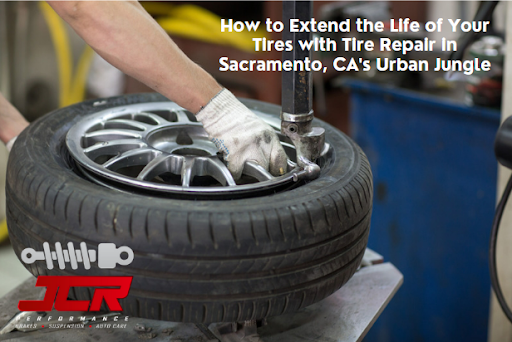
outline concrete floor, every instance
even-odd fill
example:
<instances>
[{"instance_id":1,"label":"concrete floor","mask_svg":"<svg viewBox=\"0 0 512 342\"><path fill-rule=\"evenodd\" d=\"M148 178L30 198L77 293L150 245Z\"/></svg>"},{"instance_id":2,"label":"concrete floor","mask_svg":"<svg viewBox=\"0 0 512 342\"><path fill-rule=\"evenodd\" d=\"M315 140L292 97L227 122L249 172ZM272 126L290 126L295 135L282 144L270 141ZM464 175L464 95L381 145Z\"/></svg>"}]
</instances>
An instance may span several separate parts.
<instances>
[{"instance_id":1,"label":"concrete floor","mask_svg":"<svg viewBox=\"0 0 512 342\"><path fill-rule=\"evenodd\" d=\"M28 278L32 276L24 267L15 254L10 244L9 243L0 245L0 297L2 297L24 281Z\"/></svg>"}]
</instances>

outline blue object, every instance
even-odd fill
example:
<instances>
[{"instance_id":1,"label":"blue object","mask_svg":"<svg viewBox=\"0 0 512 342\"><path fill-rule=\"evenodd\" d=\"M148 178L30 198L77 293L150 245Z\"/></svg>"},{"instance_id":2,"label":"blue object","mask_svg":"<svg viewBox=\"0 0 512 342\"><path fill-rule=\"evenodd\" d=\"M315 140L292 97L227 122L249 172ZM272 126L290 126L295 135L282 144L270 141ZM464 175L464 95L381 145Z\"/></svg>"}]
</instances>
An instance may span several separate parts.
<instances>
[{"instance_id":1,"label":"blue object","mask_svg":"<svg viewBox=\"0 0 512 342\"><path fill-rule=\"evenodd\" d=\"M497 165L493 150L493 141L499 125L500 111L474 107L469 107L439 98L399 89L391 89L360 81L345 82L351 90L351 134L369 157L374 177L374 202L369 247L381 254L404 274L404 283L364 340L368 342L485 341L487 336L490 290L487 252L496 199Z\"/></svg>"}]
</instances>

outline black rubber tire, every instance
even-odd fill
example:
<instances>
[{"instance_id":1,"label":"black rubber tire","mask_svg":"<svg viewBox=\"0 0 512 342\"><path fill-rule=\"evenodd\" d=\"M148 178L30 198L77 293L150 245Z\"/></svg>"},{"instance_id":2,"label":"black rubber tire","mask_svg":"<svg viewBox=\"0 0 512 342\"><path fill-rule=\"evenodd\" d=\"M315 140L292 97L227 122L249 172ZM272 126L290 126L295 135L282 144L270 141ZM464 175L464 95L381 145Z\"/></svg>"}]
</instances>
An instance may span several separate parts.
<instances>
[{"instance_id":1,"label":"black rubber tire","mask_svg":"<svg viewBox=\"0 0 512 342\"><path fill-rule=\"evenodd\" d=\"M112 270L98 269L95 263L90 270L55 269L48 271L44 260L25 266L34 275L129 275L134 276L130 293L121 303L127 315L170 321L203 323L257 319L292 312L325 298L346 283L360 265L368 239L372 199L372 177L367 157L349 137L318 119L315 124L325 128L327 141L332 145L333 151L319 178L294 189L261 197L231 200L179 200L136 194L128 196L124 193L94 184L79 175L66 149L64 138L70 127L85 115L110 107L129 104L167 100L158 94L124 95L108 99L98 107L88 101L52 112L34 123L20 135L9 158L7 177L7 215L10 238L17 255L27 246L41 251L43 242L48 241L52 248L55 242L80 244L84 240L89 248L97 249L98 243L109 242L132 247L136 259L128 266L119 266ZM245 103L268 113L279 114L279 106L249 100ZM90 299L91 293L84 287L70 293L77 299Z\"/></svg>"}]
</instances>

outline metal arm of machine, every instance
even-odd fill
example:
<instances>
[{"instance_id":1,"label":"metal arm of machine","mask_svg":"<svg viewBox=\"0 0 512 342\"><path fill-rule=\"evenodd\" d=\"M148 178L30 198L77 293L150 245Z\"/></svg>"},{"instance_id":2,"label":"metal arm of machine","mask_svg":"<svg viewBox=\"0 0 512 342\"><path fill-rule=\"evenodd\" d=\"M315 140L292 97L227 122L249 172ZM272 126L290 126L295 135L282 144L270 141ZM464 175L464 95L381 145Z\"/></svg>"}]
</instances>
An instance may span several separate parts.
<instances>
[{"instance_id":1,"label":"metal arm of machine","mask_svg":"<svg viewBox=\"0 0 512 342\"><path fill-rule=\"evenodd\" d=\"M312 121L314 117L312 106L312 93L313 83L311 71L296 71L282 72L282 100L281 129L282 133L289 137L295 146L297 153L297 164L304 169L309 179L317 178L320 173L320 168L315 162L324 149L325 137L325 129L318 127L312 127ZM303 32L290 32L289 19L298 19L302 21L309 21L312 16L312 1L283 1L283 22L285 26L283 33L283 40L293 40L293 51L283 51L283 60L303 60L311 57L311 52L302 50L299 45L298 40L311 40L311 33Z\"/></svg>"}]
</instances>

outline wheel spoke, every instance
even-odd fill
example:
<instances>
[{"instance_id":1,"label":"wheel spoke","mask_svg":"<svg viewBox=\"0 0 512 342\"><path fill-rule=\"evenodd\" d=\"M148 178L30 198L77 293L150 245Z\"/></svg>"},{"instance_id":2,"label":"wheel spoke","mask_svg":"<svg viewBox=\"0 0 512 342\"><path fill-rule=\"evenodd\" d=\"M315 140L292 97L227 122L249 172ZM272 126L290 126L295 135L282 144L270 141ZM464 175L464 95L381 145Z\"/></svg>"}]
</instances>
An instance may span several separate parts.
<instances>
[{"instance_id":1,"label":"wheel spoke","mask_svg":"<svg viewBox=\"0 0 512 342\"><path fill-rule=\"evenodd\" d=\"M176 174L180 174L180 170L182 169L184 157L164 154L161 154L149 162L139 174L136 179L142 180L146 180L150 181L155 177L164 173L168 172Z\"/></svg>"},{"instance_id":2,"label":"wheel spoke","mask_svg":"<svg viewBox=\"0 0 512 342\"><path fill-rule=\"evenodd\" d=\"M104 142L113 140L128 139L130 138L135 139L141 139L142 137L141 133L137 131L132 130L118 129L106 129L87 133L84 136L84 138L86 147L89 147L99 142Z\"/></svg>"},{"instance_id":3,"label":"wheel spoke","mask_svg":"<svg viewBox=\"0 0 512 342\"><path fill-rule=\"evenodd\" d=\"M94 175L91 179L98 177L99 184L108 184L99 180L101 176L112 182L153 191L206 196L214 196L217 192L226 194L237 193L245 196L261 189L268 191L299 179L303 176L296 163L288 160L286 174L280 177L274 177L262 167L254 163L245 163L242 179L235 181L216 147L201 124L192 113L174 103L162 101L163 102L140 103L103 109L84 118L71 127L66 137L66 143L70 153L84 173ZM295 161L296 153L295 147L288 138L279 132L280 121L256 109L256 114L260 116L275 129L286 154Z\"/></svg>"},{"instance_id":4,"label":"wheel spoke","mask_svg":"<svg viewBox=\"0 0 512 342\"><path fill-rule=\"evenodd\" d=\"M150 119L155 122L156 125L162 125L173 124L173 122L171 122L158 115L151 113L145 112L141 112L135 115L141 116L144 116Z\"/></svg>"},{"instance_id":5,"label":"wheel spoke","mask_svg":"<svg viewBox=\"0 0 512 342\"><path fill-rule=\"evenodd\" d=\"M236 186L236 183L231 174L224 163L217 157L213 157L208 159L209 172L211 176L224 186Z\"/></svg>"},{"instance_id":6,"label":"wheel spoke","mask_svg":"<svg viewBox=\"0 0 512 342\"><path fill-rule=\"evenodd\" d=\"M188 123L192 122L189 118L185 111L181 110L177 111L175 111L175 113L177 116L177 122L182 123Z\"/></svg>"},{"instance_id":7,"label":"wheel spoke","mask_svg":"<svg viewBox=\"0 0 512 342\"><path fill-rule=\"evenodd\" d=\"M141 165L146 165L157 156L161 154L161 152L148 148L139 148L141 149L130 150L123 153L118 156L111 159L102 165L103 167L115 171L122 168Z\"/></svg>"},{"instance_id":8,"label":"wheel spoke","mask_svg":"<svg viewBox=\"0 0 512 342\"><path fill-rule=\"evenodd\" d=\"M141 122L133 120L121 119L112 119L114 120L109 120L104 123L105 130L106 129L125 129L130 130L130 128L136 130L145 131L151 128L152 126L148 124Z\"/></svg>"},{"instance_id":9,"label":"wheel spoke","mask_svg":"<svg viewBox=\"0 0 512 342\"><path fill-rule=\"evenodd\" d=\"M255 178L259 181L263 181L270 180L274 177L260 165L250 161L247 161L244 166L243 173L244 174Z\"/></svg>"},{"instance_id":10,"label":"wheel spoke","mask_svg":"<svg viewBox=\"0 0 512 342\"><path fill-rule=\"evenodd\" d=\"M190 187L192 180L195 175L194 164L195 160L193 159L195 158L185 157L183 161L183 164L181 172L182 184L183 187Z\"/></svg>"},{"instance_id":11,"label":"wheel spoke","mask_svg":"<svg viewBox=\"0 0 512 342\"><path fill-rule=\"evenodd\" d=\"M145 147L148 145L141 140L135 139L121 139L119 140L113 140L95 144L83 150L87 156L93 160L101 156L108 155L116 155L131 150Z\"/></svg>"}]
</instances>

